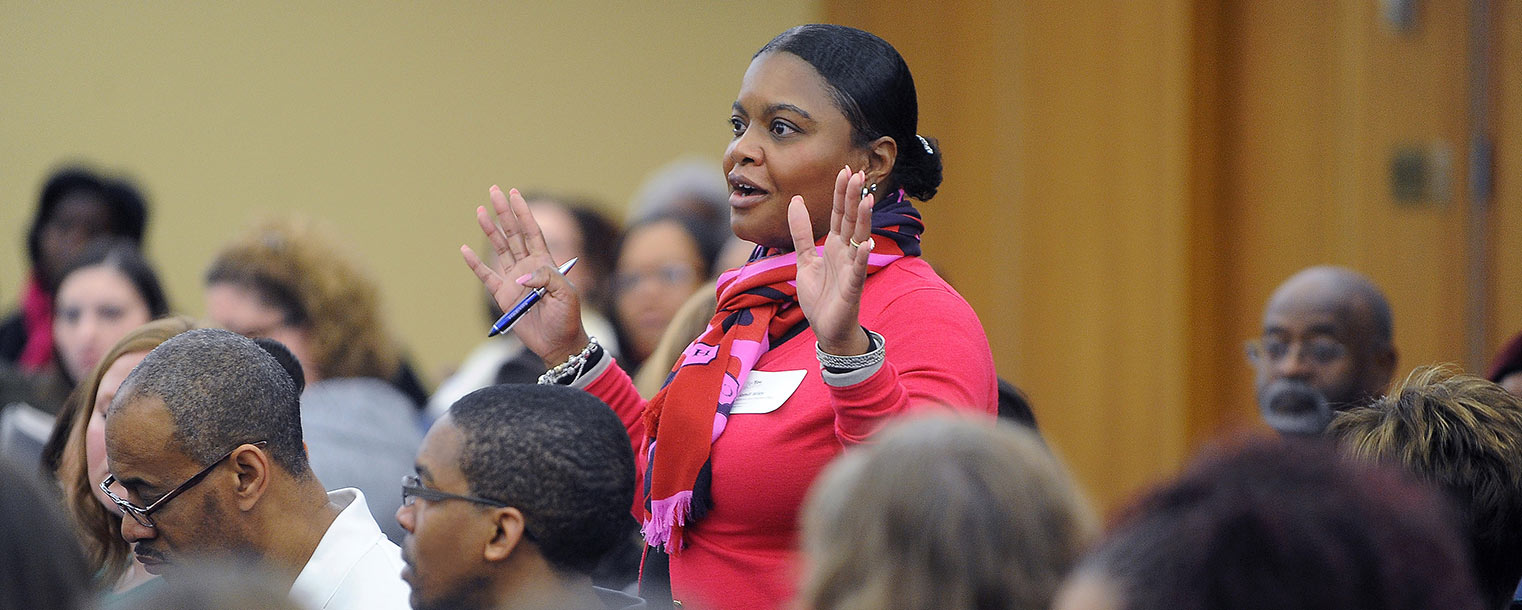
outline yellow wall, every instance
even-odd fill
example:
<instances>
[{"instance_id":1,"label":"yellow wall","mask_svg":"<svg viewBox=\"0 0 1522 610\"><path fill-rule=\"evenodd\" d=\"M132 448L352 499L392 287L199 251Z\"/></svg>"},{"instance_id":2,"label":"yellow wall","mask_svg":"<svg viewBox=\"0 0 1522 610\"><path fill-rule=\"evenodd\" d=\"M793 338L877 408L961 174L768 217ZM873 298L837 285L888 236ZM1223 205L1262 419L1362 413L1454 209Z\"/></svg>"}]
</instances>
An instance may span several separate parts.
<instances>
[{"instance_id":1,"label":"yellow wall","mask_svg":"<svg viewBox=\"0 0 1522 610\"><path fill-rule=\"evenodd\" d=\"M819 19L816 0L776 0L740 3L691 0L653 4L606 1L406 3L398 2L161 3L147 6L67 2L0 4L0 236L0 302L9 310L25 272L24 236L41 182L52 167L66 159L86 159L137 177L153 202L148 253L158 264L179 310L203 313L199 275L220 244L264 214L299 210L337 226L371 271L381 277L390 320L428 374L455 360L484 336L478 284L459 259L458 244L480 240L471 213L493 183L592 195L621 210L645 173L680 155L718 158L729 136L727 112L751 53L786 27Z\"/></svg>"}]
</instances>

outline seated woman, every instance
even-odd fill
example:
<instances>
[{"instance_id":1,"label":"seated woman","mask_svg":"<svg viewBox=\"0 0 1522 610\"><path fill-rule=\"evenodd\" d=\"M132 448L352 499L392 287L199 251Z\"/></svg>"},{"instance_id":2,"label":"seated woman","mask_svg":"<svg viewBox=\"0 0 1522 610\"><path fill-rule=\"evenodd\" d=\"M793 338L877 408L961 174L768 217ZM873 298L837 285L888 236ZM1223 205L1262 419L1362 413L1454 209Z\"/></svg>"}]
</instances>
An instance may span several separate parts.
<instances>
[{"instance_id":1,"label":"seated woman","mask_svg":"<svg viewBox=\"0 0 1522 610\"><path fill-rule=\"evenodd\" d=\"M414 403L387 381L397 373L401 356L380 313L378 287L363 271L333 246L337 238L306 221L287 219L262 225L223 248L206 273L206 315L219 326L250 337L270 337L287 347L300 363L307 385L301 396L303 434L308 444L311 469L331 488L357 487L364 493L376 521L393 541L400 541L405 534L393 517L402 500L398 480L412 471L414 455L423 437Z\"/></svg>"},{"instance_id":2,"label":"seated woman","mask_svg":"<svg viewBox=\"0 0 1522 610\"><path fill-rule=\"evenodd\" d=\"M169 307L156 273L131 242L112 240L94 242L61 272L54 294L53 335L59 378L73 392L77 381L85 378L95 369L105 353L132 330L169 313ZM58 414L52 433L43 448L41 457L44 468L51 471L57 468L64 442L79 414L75 410L88 409L87 401L76 400L72 395Z\"/></svg>"},{"instance_id":3,"label":"seated woman","mask_svg":"<svg viewBox=\"0 0 1522 610\"><path fill-rule=\"evenodd\" d=\"M718 279L717 313L672 369L664 388L648 403L579 322L579 294L556 270L533 215L516 191L489 190L493 211L478 207L477 220L500 259L489 267L467 247L461 247L466 262L504 309L533 289L546 288L545 296L514 331L551 369L540 382L570 384L598 396L621 416L638 453L644 498L636 500L647 544L670 553L670 583L676 599L717 610L782 608L792 600L799 567L796 524L805 492L823 467L849 446L867 441L888 419L931 405L960 404L992 421L996 407L996 378L987 339L973 310L918 256L924 224L910 199L929 200L941 181L940 157L930 140L917 135L917 102L910 70L891 45L867 32L834 25L805 25L784 32L756 53L744 75L730 121L733 137L723 158L730 187L731 225L737 237L761 245L750 262Z\"/></svg>"},{"instance_id":4,"label":"seated woman","mask_svg":"<svg viewBox=\"0 0 1522 610\"><path fill-rule=\"evenodd\" d=\"M684 303L709 277L718 251L718 243L705 243L698 232L700 228L692 219L671 215L658 215L636 223L627 229L619 246L617 262L612 281L614 324L620 349L619 362L633 376L656 348L662 335ZM673 361L651 364L669 372Z\"/></svg>"},{"instance_id":5,"label":"seated woman","mask_svg":"<svg viewBox=\"0 0 1522 610\"><path fill-rule=\"evenodd\" d=\"M108 474L104 435L105 411L128 374L154 348L171 338L197 326L190 318L177 316L157 320L131 330L107 350L90 372L83 377L78 389L70 398L69 419L60 422L56 429L62 436L56 476L69 514L77 528L99 588L109 599L126 595L154 578L134 559L129 546L120 535L121 514L117 507L97 486Z\"/></svg>"},{"instance_id":6,"label":"seated woman","mask_svg":"<svg viewBox=\"0 0 1522 610\"><path fill-rule=\"evenodd\" d=\"M948 417L909 418L880 435L878 441L848 453L825 470L811 490L804 511L804 548L809 557L803 607L815 610L880 610L934 608L949 610L1048 610L1061 582L1097 531L1097 521L1066 469L1031 429L1004 422L992 427L985 422Z\"/></svg>"}]
</instances>

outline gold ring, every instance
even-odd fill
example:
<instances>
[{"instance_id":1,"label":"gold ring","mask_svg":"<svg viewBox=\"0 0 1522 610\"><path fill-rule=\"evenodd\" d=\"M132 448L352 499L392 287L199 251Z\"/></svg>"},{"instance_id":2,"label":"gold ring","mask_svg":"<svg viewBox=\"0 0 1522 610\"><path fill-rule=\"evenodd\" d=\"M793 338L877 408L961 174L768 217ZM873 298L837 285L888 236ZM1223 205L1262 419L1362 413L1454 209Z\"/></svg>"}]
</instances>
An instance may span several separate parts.
<instances>
[{"instance_id":1,"label":"gold ring","mask_svg":"<svg viewBox=\"0 0 1522 610\"><path fill-rule=\"evenodd\" d=\"M864 242L857 243L853 238L848 240L850 245L854 248L859 248L862 246L866 246L869 250L873 248L874 244L873 238L869 236L869 238Z\"/></svg>"}]
</instances>

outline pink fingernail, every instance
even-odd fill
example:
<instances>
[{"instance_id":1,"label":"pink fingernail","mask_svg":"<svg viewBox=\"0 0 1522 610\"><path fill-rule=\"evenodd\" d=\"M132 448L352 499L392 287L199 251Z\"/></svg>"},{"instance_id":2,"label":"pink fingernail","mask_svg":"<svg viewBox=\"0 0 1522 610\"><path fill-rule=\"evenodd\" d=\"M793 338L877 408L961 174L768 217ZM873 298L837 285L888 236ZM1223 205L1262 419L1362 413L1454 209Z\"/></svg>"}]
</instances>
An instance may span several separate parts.
<instances>
[{"instance_id":1,"label":"pink fingernail","mask_svg":"<svg viewBox=\"0 0 1522 610\"><path fill-rule=\"evenodd\" d=\"M515 283L522 285L532 277L532 273L528 273L521 276L516 279Z\"/></svg>"}]
</instances>

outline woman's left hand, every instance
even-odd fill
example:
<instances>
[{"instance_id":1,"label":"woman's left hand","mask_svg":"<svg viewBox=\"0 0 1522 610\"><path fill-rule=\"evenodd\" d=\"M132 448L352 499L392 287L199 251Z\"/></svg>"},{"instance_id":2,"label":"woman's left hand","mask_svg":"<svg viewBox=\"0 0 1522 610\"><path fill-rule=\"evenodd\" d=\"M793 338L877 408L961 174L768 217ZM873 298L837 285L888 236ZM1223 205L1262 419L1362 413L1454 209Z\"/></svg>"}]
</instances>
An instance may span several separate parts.
<instances>
[{"instance_id":1,"label":"woman's left hand","mask_svg":"<svg viewBox=\"0 0 1522 610\"><path fill-rule=\"evenodd\" d=\"M801 196L794 196L788 207L788 223L797 256L797 295L799 303L817 338L820 350L842 356L865 354L871 349L870 339L860 325L858 314L871 246L867 243L871 237L871 219L874 195L861 196L865 174L851 172L848 166L837 175L829 229L820 252L816 252L812 223Z\"/></svg>"}]
</instances>

